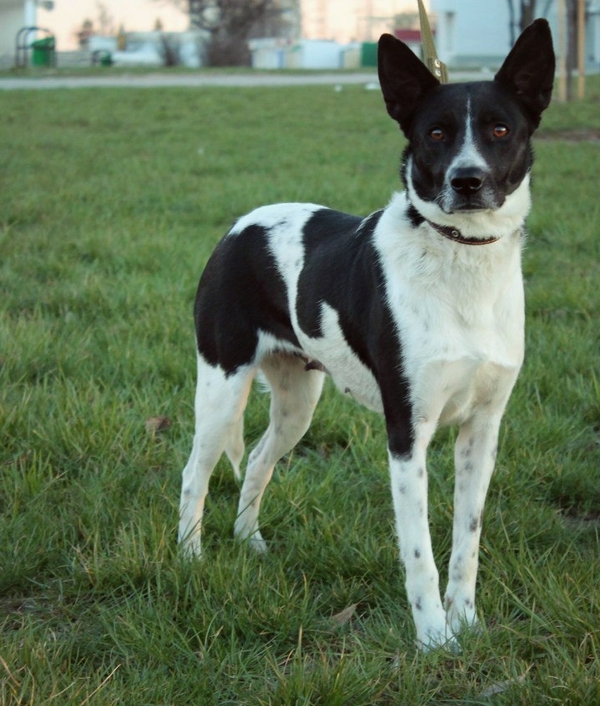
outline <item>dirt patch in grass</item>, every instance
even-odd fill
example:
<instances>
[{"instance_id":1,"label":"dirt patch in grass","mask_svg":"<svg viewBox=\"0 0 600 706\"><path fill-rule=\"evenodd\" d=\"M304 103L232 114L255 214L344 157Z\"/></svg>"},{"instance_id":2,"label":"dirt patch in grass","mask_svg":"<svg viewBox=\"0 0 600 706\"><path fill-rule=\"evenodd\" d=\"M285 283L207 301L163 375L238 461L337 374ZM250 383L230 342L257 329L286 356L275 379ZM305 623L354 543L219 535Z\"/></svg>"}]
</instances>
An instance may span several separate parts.
<instances>
[{"instance_id":1,"label":"dirt patch in grass","mask_svg":"<svg viewBox=\"0 0 600 706\"><path fill-rule=\"evenodd\" d=\"M600 528L600 513L598 512L577 513L576 511L571 511L564 514L563 517L564 525L571 529L584 530L594 528Z\"/></svg>"},{"instance_id":2,"label":"dirt patch in grass","mask_svg":"<svg viewBox=\"0 0 600 706\"><path fill-rule=\"evenodd\" d=\"M554 141L566 143L579 143L583 142L592 143L600 143L600 129L591 128L585 129L575 129L553 130L542 130L536 134L536 139L544 141Z\"/></svg>"}]
</instances>

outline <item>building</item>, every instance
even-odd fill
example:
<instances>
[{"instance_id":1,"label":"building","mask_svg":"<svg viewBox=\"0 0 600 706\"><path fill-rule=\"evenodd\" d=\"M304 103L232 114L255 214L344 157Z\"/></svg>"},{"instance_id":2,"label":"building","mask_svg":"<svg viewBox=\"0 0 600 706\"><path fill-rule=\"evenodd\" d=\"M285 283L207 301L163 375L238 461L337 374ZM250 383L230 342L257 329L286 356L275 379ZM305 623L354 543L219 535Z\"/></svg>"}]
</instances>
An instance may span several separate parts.
<instances>
[{"instance_id":1,"label":"building","mask_svg":"<svg viewBox=\"0 0 600 706\"><path fill-rule=\"evenodd\" d=\"M0 0L0 67L7 68L14 64L17 35L22 28L37 26L37 9L39 5L43 6L49 9L52 3L33 0ZM31 33L28 38L32 41L37 38Z\"/></svg>"},{"instance_id":2,"label":"building","mask_svg":"<svg viewBox=\"0 0 600 706\"><path fill-rule=\"evenodd\" d=\"M302 37L306 39L334 40L343 43L376 41L382 32L392 32L395 28L394 18L402 12L418 10L416 0L300 0L302 19Z\"/></svg>"},{"instance_id":3,"label":"building","mask_svg":"<svg viewBox=\"0 0 600 706\"><path fill-rule=\"evenodd\" d=\"M489 0L482 2L475 0L430 0L431 12L436 19L437 29L437 48L440 59L451 67L461 68L472 67L499 67L519 32L518 25L519 17L511 18L508 1L504 0ZM587 0L586 5L586 62L588 68L600 68L600 0ZM558 35L557 4L556 0L537 0L535 17L543 17L549 20L556 41Z\"/></svg>"}]
</instances>

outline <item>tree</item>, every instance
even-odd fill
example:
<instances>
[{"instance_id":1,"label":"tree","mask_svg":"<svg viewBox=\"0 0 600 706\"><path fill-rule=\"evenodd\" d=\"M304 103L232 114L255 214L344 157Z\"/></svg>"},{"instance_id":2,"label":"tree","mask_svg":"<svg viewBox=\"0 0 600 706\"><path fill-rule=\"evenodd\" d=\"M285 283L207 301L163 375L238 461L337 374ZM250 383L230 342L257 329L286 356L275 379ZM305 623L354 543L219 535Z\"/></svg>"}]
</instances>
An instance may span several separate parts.
<instances>
[{"instance_id":1,"label":"tree","mask_svg":"<svg viewBox=\"0 0 600 706\"><path fill-rule=\"evenodd\" d=\"M96 3L98 15L98 29L100 35L107 36L111 36L115 34L115 24L114 19L107 6L104 2L98 2Z\"/></svg>"},{"instance_id":2,"label":"tree","mask_svg":"<svg viewBox=\"0 0 600 706\"><path fill-rule=\"evenodd\" d=\"M572 101L575 97L575 83L573 79L573 73L577 70L578 40L584 41L584 37L578 38L578 25L579 5L578 0L566 0L566 9L567 43L566 70L566 85L567 93L566 97L567 101ZM584 14L588 8L584 6Z\"/></svg>"},{"instance_id":3,"label":"tree","mask_svg":"<svg viewBox=\"0 0 600 706\"><path fill-rule=\"evenodd\" d=\"M536 0L521 0L520 4L521 8L520 30L522 31L533 22L535 18Z\"/></svg>"},{"instance_id":4,"label":"tree","mask_svg":"<svg viewBox=\"0 0 600 706\"><path fill-rule=\"evenodd\" d=\"M535 18L536 0L507 0L509 9L509 21L510 41L511 47L515 42L518 34L524 30L528 25L532 23ZM515 32L518 27L519 33Z\"/></svg>"},{"instance_id":5,"label":"tree","mask_svg":"<svg viewBox=\"0 0 600 706\"><path fill-rule=\"evenodd\" d=\"M115 33L115 24L114 19L107 6L104 2L96 2L97 14L97 28L94 21L88 18L83 21L80 29L75 32L76 36L81 49L87 49L90 36L97 34L104 36L113 36Z\"/></svg>"},{"instance_id":6,"label":"tree","mask_svg":"<svg viewBox=\"0 0 600 706\"><path fill-rule=\"evenodd\" d=\"M280 0L171 0L182 9L186 7L189 13L191 26L206 32L209 37L206 48L206 60L209 65L216 66L249 65L250 59L248 40L259 26L263 31L269 26L268 35L273 36L276 32L276 26L282 13Z\"/></svg>"},{"instance_id":7,"label":"tree","mask_svg":"<svg viewBox=\"0 0 600 706\"><path fill-rule=\"evenodd\" d=\"M578 41L584 41L584 37L578 38L578 20L579 4L578 0L565 0L566 52L565 60L566 76L566 99L569 101L574 99L574 88L573 73L577 67ZM516 27L521 31L530 24L536 18L536 0L507 0L509 8L509 21L511 46L516 40ZM541 12L541 17L546 17L552 4L552 0L545 0ZM584 12L588 10L588 2L586 2Z\"/></svg>"},{"instance_id":8,"label":"tree","mask_svg":"<svg viewBox=\"0 0 600 706\"><path fill-rule=\"evenodd\" d=\"M86 50L88 46L90 37L94 32L93 21L89 19L85 19L82 24L81 28L76 32L77 39L81 50Z\"/></svg>"}]
</instances>

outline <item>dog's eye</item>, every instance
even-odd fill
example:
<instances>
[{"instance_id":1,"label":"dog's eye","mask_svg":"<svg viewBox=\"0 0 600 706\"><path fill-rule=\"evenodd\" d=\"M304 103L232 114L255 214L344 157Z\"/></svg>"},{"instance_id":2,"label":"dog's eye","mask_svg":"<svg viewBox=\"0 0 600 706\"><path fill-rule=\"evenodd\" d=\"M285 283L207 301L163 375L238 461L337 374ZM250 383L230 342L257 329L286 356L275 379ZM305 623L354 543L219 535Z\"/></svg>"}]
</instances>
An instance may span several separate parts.
<instances>
[{"instance_id":1,"label":"dog's eye","mask_svg":"<svg viewBox=\"0 0 600 706\"><path fill-rule=\"evenodd\" d=\"M501 139L507 137L509 133L509 129L506 125L502 124L497 124L493 130L493 134L495 138Z\"/></svg>"},{"instance_id":2,"label":"dog's eye","mask_svg":"<svg viewBox=\"0 0 600 706\"><path fill-rule=\"evenodd\" d=\"M442 141L445 137L444 129L437 127L434 128L429 131L429 136L432 140L437 141Z\"/></svg>"}]
</instances>

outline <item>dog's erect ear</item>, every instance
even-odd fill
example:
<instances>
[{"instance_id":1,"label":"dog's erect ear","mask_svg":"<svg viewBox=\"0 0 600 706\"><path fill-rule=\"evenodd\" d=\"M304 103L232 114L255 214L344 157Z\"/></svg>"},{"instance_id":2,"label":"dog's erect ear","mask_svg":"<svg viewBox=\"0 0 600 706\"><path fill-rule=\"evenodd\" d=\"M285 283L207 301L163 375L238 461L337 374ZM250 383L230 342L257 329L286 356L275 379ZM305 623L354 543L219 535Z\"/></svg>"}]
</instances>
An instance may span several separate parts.
<instances>
[{"instance_id":1,"label":"dog's erect ear","mask_svg":"<svg viewBox=\"0 0 600 706\"><path fill-rule=\"evenodd\" d=\"M555 68L555 58L550 30L548 23L545 19L537 19L523 31L495 77L495 81L515 93L526 109L536 128L540 124L541 114L549 105L553 87Z\"/></svg>"},{"instance_id":2,"label":"dog's erect ear","mask_svg":"<svg viewBox=\"0 0 600 706\"><path fill-rule=\"evenodd\" d=\"M426 93L438 86L439 82L406 44L389 34L383 34L380 39L378 45L378 69L379 79L383 95L389 115L400 124L401 129L406 133L410 125L410 121L415 109Z\"/></svg>"}]
</instances>

